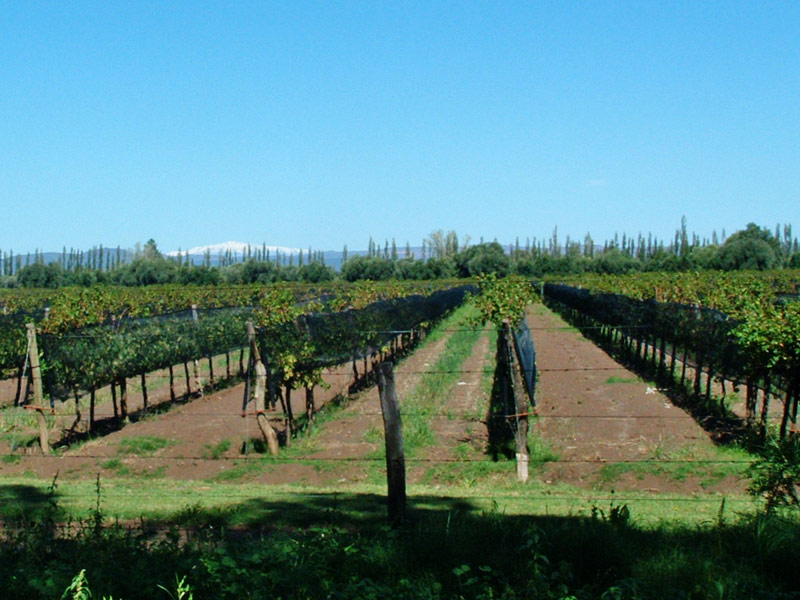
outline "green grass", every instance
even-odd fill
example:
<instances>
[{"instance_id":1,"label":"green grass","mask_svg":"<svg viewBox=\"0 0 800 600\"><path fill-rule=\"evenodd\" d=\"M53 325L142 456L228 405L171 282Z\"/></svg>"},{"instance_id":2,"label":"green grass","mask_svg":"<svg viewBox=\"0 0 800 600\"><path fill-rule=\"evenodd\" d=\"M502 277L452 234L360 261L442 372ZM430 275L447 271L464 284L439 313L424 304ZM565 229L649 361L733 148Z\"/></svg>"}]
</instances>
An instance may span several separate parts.
<instances>
[{"instance_id":1,"label":"green grass","mask_svg":"<svg viewBox=\"0 0 800 600\"><path fill-rule=\"evenodd\" d=\"M128 466L124 465L121 459L117 458L114 458L107 460L100 463L100 466L105 469L112 471L118 476L128 476L132 474L131 470Z\"/></svg>"},{"instance_id":2,"label":"green grass","mask_svg":"<svg viewBox=\"0 0 800 600\"><path fill-rule=\"evenodd\" d=\"M376 444L384 441L384 433L380 429L376 427L372 427L365 432L364 437L364 441L368 443L372 443Z\"/></svg>"},{"instance_id":3,"label":"green grass","mask_svg":"<svg viewBox=\"0 0 800 600\"><path fill-rule=\"evenodd\" d=\"M177 443L177 440L162 438L155 436L136 436L138 437L123 438L119 443L117 447L117 453L125 456L136 456L145 457L152 456L159 451Z\"/></svg>"},{"instance_id":4,"label":"green grass","mask_svg":"<svg viewBox=\"0 0 800 600\"><path fill-rule=\"evenodd\" d=\"M385 514L386 473L375 482L348 483L346 490L339 484L312 486L300 484L260 484L246 481L244 475L265 472L274 467L274 461L261 457L234 461L235 477L224 471L213 478L214 486L207 481L184 481L167 478L146 479L139 476L117 476L101 480L103 509L109 518L127 520L146 519L169 522L179 512L194 504L227 515L226 525L235 526L265 522L277 526L307 526L319 522L320 514L306 513L300 508L312 501L315 505L338 496L343 519L362 519L367 506L378 520ZM478 462L448 463L441 465L441 478L434 472L428 481L408 486L410 507L423 507L456 499L468 511L476 513L494 508L506 515L539 515L590 516L592 505L604 505L610 501L627 503L635 514L637 523L642 526L658 526L666 521L680 525L692 526L716 518L721 498L715 495L665 495L633 491L610 495L602 490L591 491L557 483L546 484L533 478L525 485L518 484L509 469L509 462L487 460ZM32 475L3 478L0 491L0 521L12 514L14 506L36 505L36 498L46 494L49 482ZM75 519L85 517L96 503L95 479L59 479L57 489L60 506ZM753 513L760 505L747 496L728 496L727 509L740 513Z\"/></svg>"},{"instance_id":5,"label":"green grass","mask_svg":"<svg viewBox=\"0 0 800 600\"><path fill-rule=\"evenodd\" d=\"M243 482L248 478L262 473L271 471L274 467L268 456L264 456L233 461L233 466L214 475L210 480L220 482Z\"/></svg>"},{"instance_id":6,"label":"green grass","mask_svg":"<svg viewBox=\"0 0 800 600\"><path fill-rule=\"evenodd\" d=\"M216 444L206 444L200 455L206 459L219 460L230 448L232 444L231 439L224 439Z\"/></svg>"},{"instance_id":7,"label":"green grass","mask_svg":"<svg viewBox=\"0 0 800 600\"><path fill-rule=\"evenodd\" d=\"M477 317L477 308L468 304L455 311L438 327L436 333L452 330L438 359L422 376L419 383L415 387L403 400L401 407L403 422L404 447L408 457L412 457L420 449L434 444L436 440L435 435L431 427L431 418L436 414L445 411L448 392L460 377L461 366L471 355L473 348L485 331L468 326L469 320Z\"/></svg>"},{"instance_id":8,"label":"green grass","mask_svg":"<svg viewBox=\"0 0 800 600\"><path fill-rule=\"evenodd\" d=\"M659 448L654 449L650 456L639 462L604 464L599 473L600 484L612 484L625 473L634 473L640 479L646 474L665 478L680 482L695 477L703 489L719 483L729 477L744 478L748 466L754 457L745 450L734 447L711 447L685 446L677 451L665 452Z\"/></svg>"},{"instance_id":9,"label":"green grass","mask_svg":"<svg viewBox=\"0 0 800 600\"><path fill-rule=\"evenodd\" d=\"M640 384L644 382L641 379L637 378L628 378L617 376L611 376L606 379L606 384Z\"/></svg>"},{"instance_id":10,"label":"green grass","mask_svg":"<svg viewBox=\"0 0 800 600\"><path fill-rule=\"evenodd\" d=\"M530 427L528 433L529 461L530 467L534 469L547 463L558 460L559 456L550 443L538 436L532 427Z\"/></svg>"}]
</instances>

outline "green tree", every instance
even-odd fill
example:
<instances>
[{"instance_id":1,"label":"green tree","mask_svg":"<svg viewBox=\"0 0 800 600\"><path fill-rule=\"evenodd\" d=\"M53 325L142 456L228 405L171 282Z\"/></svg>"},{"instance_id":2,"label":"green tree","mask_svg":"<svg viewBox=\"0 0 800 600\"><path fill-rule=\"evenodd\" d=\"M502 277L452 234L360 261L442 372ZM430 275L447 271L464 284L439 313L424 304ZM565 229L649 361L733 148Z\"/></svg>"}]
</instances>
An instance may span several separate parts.
<instances>
[{"instance_id":1,"label":"green tree","mask_svg":"<svg viewBox=\"0 0 800 600\"><path fill-rule=\"evenodd\" d=\"M606 250L601 254L596 256L592 262L592 268L595 272L609 274L623 274L641 270L642 266L641 262L637 259L633 258L616 248L611 248Z\"/></svg>"},{"instance_id":2,"label":"green tree","mask_svg":"<svg viewBox=\"0 0 800 600\"><path fill-rule=\"evenodd\" d=\"M736 232L727 239L720 250L718 263L720 268L724 270L736 270L741 269L764 270L780 266L781 249L779 241L766 229L760 228L753 223L749 223L746 229Z\"/></svg>"},{"instance_id":3,"label":"green tree","mask_svg":"<svg viewBox=\"0 0 800 600\"><path fill-rule=\"evenodd\" d=\"M393 261L385 259L380 256L354 256L347 261L342 267L341 276L347 281L367 280L378 281L388 280L393 278L397 278L398 272Z\"/></svg>"},{"instance_id":4,"label":"green tree","mask_svg":"<svg viewBox=\"0 0 800 600\"><path fill-rule=\"evenodd\" d=\"M17 275L17 280L22 287L31 288L55 288L59 287L63 284L64 274L60 263L55 262L45 265L39 261L21 268Z\"/></svg>"},{"instance_id":5,"label":"green tree","mask_svg":"<svg viewBox=\"0 0 800 600\"><path fill-rule=\"evenodd\" d=\"M151 238L145 244L144 248L142 252L142 257L146 259L151 260L163 259L163 255L159 250L155 240Z\"/></svg>"},{"instance_id":6,"label":"green tree","mask_svg":"<svg viewBox=\"0 0 800 600\"><path fill-rule=\"evenodd\" d=\"M501 277L507 275L511 268L511 260L497 241L487 243L481 243L470 247L455 256L455 265L458 277L467 277L494 273Z\"/></svg>"}]
</instances>

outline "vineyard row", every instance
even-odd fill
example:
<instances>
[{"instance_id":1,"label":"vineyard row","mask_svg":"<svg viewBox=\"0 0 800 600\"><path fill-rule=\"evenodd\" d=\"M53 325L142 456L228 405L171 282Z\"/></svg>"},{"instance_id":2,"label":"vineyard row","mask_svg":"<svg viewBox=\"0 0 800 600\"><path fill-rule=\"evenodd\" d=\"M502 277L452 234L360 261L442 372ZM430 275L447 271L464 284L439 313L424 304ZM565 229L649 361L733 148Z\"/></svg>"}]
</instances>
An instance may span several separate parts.
<instances>
[{"instance_id":1,"label":"vineyard row","mask_svg":"<svg viewBox=\"0 0 800 600\"><path fill-rule=\"evenodd\" d=\"M718 379L725 393L725 381L730 381L734 387L746 386L745 425L764 435L768 428L770 402L772 398L784 403L778 432L782 438L786 435L790 423L796 426L800 399L800 302L777 299L774 287L751 291L740 289L737 297L720 295L719 305L728 305L738 318L713 308L636 298L621 293L597 292L561 284L544 284L541 289L544 298L562 309L572 321L582 325L599 327L599 337L621 350L626 358L650 361L660 378L685 384L687 364L693 366L695 376L690 388L695 396L712 400L712 379ZM682 364L680 375L675 372L679 357Z\"/></svg>"}]
</instances>

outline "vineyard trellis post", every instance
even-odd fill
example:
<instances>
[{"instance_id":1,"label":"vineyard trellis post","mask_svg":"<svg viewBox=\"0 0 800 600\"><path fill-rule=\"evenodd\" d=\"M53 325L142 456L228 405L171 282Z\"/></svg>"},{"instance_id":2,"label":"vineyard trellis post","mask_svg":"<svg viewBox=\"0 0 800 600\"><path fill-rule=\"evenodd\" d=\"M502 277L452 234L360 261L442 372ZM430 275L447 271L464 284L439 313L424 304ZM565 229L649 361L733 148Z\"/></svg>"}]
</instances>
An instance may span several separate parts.
<instances>
[{"instance_id":1,"label":"vineyard trellis post","mask_svg":"<svg viewBox=\"0 0 800 600\"><path fill-rule=\"evenodd\" d=\"M200 397L204 396L203 382L200 376L199 367L199 360L195 357L193 360L193 374L194 372L195 385L199 393ZM193 321L197 323L199 319L198 310L197 304L191 304L192 317Z\"/></svg>"},{"instance_id":2,"label":"vineyard trellis post","mask_svg":"<svg viewBox=\"0 0 800 600\"><path fill-rule=\"evenodd\" d=\"M398 402L392 362L388 361L378 364L378 384L382 415L384 425L388 496L387 503L389 524L394 527L405 521L406 503L405 462L402 423Z\"/></svg>"},{"instance_id":3,"label":"vineyard trellis post","mask_svg":"<svg viewBox=\"0 0 800 600\"><path fill-rule=\"evenodd\" d=\"M279 452L279 444L277 434L270 424L266 414L265 398L267 389L267 370L262 360L256 337L255 328L253 322L247 322L247 331L250 349L251 361L254 365L256 380L254 397L255 411L257 423L267 444L269 450L272 455L277 455ZM249 393L249 385L247 387L246 393ZM247 373L248 380L251 374Z\"/></svg>"},{"instance_id":4,"label":"vineyard trellis post","mask_svg":"<svg viewBox=\"0 0 800 600\"><path fill-rule=\"evenodd\" d=\"M44 414L45 409L44 404L41 370L38 353L35 324L30 323L26 325L27 329L27 336L29 355L29 361L31 372L31 378L33 383L34 401L34 410L36 410L41 450L45 454L51 454L49 442L49 429L46 418Z\"/></svg>"}]
</instances>

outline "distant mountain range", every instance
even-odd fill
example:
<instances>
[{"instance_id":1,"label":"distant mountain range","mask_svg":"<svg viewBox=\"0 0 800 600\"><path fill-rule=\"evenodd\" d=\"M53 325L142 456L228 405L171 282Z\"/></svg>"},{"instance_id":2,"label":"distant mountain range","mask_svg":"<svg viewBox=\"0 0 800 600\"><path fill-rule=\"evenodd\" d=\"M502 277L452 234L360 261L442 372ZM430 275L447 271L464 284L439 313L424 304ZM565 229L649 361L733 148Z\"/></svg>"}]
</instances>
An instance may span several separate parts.
<instances>
[{"instance_id":1,"label":"distant mountain range","mask_svg":"<svg viewBox=\"0 0 800 600\"><path fill-rule=\"evenodd\" d=\"M210 253L210 262L212 266L218 265L229 250L240 261L246 254L249 248L252 255L258 250L261 254L266 250L272 258L278 254L284 257L292 256L295 264L301 251L306 252L305 249L257 244L250 244L243 242L229 241L222 243L195 247L188 250L189 257L192 264L203 264L207 253ZM343 260L343 251L328 250L323 252L324 262L328 266L340 271ZM366 250L356 250L347 252L349 257L368 254ZM177 250L165 254L171 257L176 257L179 252L185 257L187 251ZM411 248L412 255L417 257L421 256L421 248ZM401 257L405 255L405 248L397 249Z\"/></svg>"},{"instance_id":2,"label":"distant mountain range","mask_svg":"<svg viewBox=\"0 0 800 600\"><path fill-rule=\"evenodd\" d=\"M252 256L268 252L271 259L279 255L288 260L289 256L296 265L300 251L306 253L307 249L259 244L251 244L235 241L193 247L187 250L176 250L165 253L167 257L176 258L180 252L184 260L188 252L190 263L198 265L204 264L207 259L212 266L218 266L229 251L237 262L243 261L249 249ZM96 264L114 264L118 258L123 264L132 261L136 255L135 250L102 247L84 251L83 264L89 266ZM323 251L324 263L339 271L343 261L343 251ZM40 254L44 264L66 260L68 256L58 252L45 252ZM23 266L34 262L35 257L33 253L18 255ZM347 253L349 257L368 254L367 250L352 250ZM414 246L411 250L412 255L419 258L423 249ZM399 257L405 257L406 248L398 248Z\"/></svg>"},{"instance_id":3,"label":"distant mountain range","mask_svg":"<svg viewBox=\"0 0 800 600\"><path fill-rule=\"evenodd\" d=\"M267 252L273 260L278 254L282 257L292 257L292 261L296 264L298 256L302 252L307 253L306 249L260 244L251 244L235 241L230 241L221 243L195 247L188 250L179 250L168 252L166 256L175 257L180 253L185 257L187 253L192 264L203 264L208 253L212 267L218 265L229 251L237 261L242 261L247 254L249 248L250 254L254 256L257 251L261 254ZM339 271L342 261L342 251L323 251L325 264ZM363 254L366 252L355 252L352 254Z\"/></svg>"}]
</instances>

